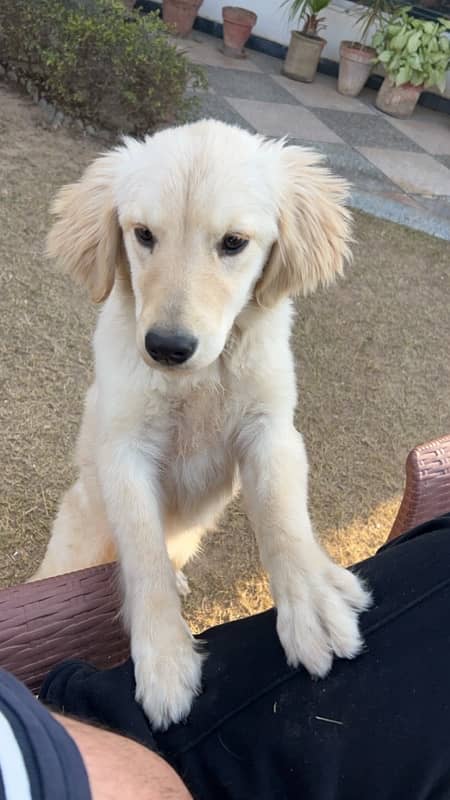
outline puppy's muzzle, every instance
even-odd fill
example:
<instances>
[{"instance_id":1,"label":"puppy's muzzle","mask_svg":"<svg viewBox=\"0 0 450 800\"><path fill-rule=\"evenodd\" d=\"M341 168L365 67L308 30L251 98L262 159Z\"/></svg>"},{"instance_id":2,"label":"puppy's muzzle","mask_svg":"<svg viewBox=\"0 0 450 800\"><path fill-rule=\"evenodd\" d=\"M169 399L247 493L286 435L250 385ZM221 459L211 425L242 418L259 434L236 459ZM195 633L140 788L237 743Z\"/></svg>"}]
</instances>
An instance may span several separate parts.
<instances>
[{"instance_id":1,"label":"puppy's muzzle","mask_svg":"<svg viewBox=\"0 0 450 800\"><path fill-rule=\"evenodd\" d=\"M154 361L161 364L169 366L175 366L183 364L190 359L196 350L198 345L198 340L194 337L186 333L150 329L145 336L145 347L147 352Z\"/></svg>"}]
</instances>

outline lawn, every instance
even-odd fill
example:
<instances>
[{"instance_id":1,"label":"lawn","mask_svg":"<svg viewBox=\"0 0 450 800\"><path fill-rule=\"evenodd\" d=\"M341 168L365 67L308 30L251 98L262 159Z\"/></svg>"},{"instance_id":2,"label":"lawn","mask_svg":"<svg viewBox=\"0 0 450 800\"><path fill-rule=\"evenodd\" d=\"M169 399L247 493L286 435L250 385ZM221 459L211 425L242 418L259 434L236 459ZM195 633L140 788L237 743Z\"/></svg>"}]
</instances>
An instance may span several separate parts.
<instances>
[{"instance_id":1,"label":"lawn","mask_svg":"<svg viewBox=\"0 0 450 800\"><path fill-rule=\"evenodd\" d=\"M344 279L330 289L300 302L293 340L298 366L300 400L297 419L310 455L311 510L317 531L332 554L344 564L370 555L385 540L401 497L406 453L417 443L450 431L450 363L447 350L450 337L448 243L368 216L355 214L354 262ZM0 124L0 456L2 468L0 495L0 586L20 581L30 575L42 555L59 498L74 476L71 454L78 426L84 392L92 374L90 343L96 315L85 296L42 257L50 201L58 186L77 177L102 146L97 140L84 140L66 132L48 130L30 101L0 86L1 119ZM192 590L185 612L195 629L267 607L270 601L258 560L255 542L238 504L229 511L218 531L210 535L201 556L187 568Z\"/></svg>"}]
</instances>

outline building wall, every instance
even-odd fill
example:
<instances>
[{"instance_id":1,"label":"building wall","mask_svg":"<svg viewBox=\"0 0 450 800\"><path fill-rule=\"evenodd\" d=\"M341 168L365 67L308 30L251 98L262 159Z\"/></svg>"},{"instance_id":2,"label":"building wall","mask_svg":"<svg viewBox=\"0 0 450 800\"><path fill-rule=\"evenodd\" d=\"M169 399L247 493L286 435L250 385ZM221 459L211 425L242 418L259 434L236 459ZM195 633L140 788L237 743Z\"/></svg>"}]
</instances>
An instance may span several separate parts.
<instances>
[{"instance_id":1,"label":"building wall","mask_svg":"<svg viewBox=\"0 0 450 800\"><path fill-rule=\"evenodd\" d=\"M343 38L352 38L351 33L355 31L354 38L358 38L358 33L355 27L355 4L344 0L333 0L333 4L320 15L326 18L326 29L321 34L328 41L322 55L333 60L338 60L339 43ZM242 5L258 14L258 20L253 30L254 34L278 43L286 45L289 43L291 25L288 20L286 9L281 8L277 0L247 0ZM222 3L217 0L204 0L200 12L200 16L221 22L221 13Z\"/></svg>"}]
</instances>

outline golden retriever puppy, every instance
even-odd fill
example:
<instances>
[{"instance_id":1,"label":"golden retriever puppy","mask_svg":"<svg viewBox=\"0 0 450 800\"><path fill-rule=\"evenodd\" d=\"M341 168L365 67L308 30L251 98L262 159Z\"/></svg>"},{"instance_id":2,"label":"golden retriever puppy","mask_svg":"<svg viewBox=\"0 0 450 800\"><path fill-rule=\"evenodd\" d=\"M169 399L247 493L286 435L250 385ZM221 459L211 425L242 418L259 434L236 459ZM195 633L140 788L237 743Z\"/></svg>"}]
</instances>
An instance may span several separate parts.
<instances>
[{"instance_id":1,"label":"golden retriever puppy","mask_svg":"<svg viewBox=\"0 0 450 800\"><path fill-rule=\"evenodd\" d=\"M137 687L136 694L153 726L163 728L186 717L201 685L202 657L181 614L180 592L187 588L181 568L197 549L205 530L212 526L238 485L257 538L262 562L269 575L277 616L278 633L290 665L303 664L314 677L327 675L334 656L352 658L362 649L357 617L369 604L369 595L354 574L334 564L315 540L307 508L307 459L302 438L292 422L297 399L294 365L289 342L293 312L290 296L308 293L341 273L348 251L349 215L343 206L348 187L319 164L320 156L282 141L271 141L217 121L205 120L137 140L129 139L91 164L79 182L62 188L53 207L57 219L49 235L48 250L97 303L104 301L94 338L95 380L88 392L78 444L79 479L63 498L44 560L35 579L108 561L117 553L123 578L125 619L130 631Z\"/></svg>"}]
</instances>

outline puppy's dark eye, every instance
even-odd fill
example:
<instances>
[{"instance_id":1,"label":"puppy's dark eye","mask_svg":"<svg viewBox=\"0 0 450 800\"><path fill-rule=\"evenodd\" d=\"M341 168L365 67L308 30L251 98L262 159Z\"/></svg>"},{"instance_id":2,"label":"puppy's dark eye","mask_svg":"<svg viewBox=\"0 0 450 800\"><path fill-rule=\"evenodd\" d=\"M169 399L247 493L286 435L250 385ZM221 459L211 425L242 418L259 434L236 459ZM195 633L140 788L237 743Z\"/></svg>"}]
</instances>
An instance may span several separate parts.
<instances>
[{"instance_id":1,"label":"puppy's dark eye","mask_svg":"<svg viewBox=\"0 0 450 800\"><path fill-rule=\"evenodd\" d=\"M224 254L229 255L234 255L242 251L248 244L248 240L236 234L231 233L224 236L221 242L221 249Z\"/></svg>"},{"instance_id":2,"label":"puppy's dark eye","mask_svg":"<svg viewBox=\"0 0 450 800\"><path fill-rule=\"evenodd\" d=\"M142 245L147 248L152 249L155 243L155 239L152 233L148 228L144 227L135 227L134 231L137 241Z\"/></svg>"}]
</instances>

